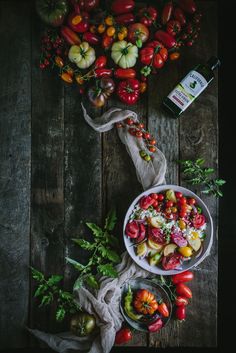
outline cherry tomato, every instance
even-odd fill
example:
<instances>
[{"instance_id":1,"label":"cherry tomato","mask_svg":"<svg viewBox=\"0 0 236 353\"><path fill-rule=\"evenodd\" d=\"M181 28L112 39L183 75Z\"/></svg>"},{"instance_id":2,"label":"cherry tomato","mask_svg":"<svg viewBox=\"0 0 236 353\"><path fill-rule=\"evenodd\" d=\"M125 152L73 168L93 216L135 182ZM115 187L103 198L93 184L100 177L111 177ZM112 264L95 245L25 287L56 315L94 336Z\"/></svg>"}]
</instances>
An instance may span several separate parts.
<instances>
[{"instance_id":1,"label":"cherry tomato","mask_svg":"<svg viewBox=\"0 0 236 353\"><path fill-rule=\"evenodd\" d=\"M192 292L190 288L188 286L181 282L176 285L176 293L179 295L183 296L187 298L192 298Z\"/></svg>"},{"instance_id":2,"label":"cherry tomato","mask_svg":"<svg viewBox=\"0 0 236 353\"><path fill-rule=\"evenodd\" d=\"M171 277L172 283L175 285L179 283L192 281L194 277L194 276L193 272L192 272L188 270L187 271L174 275Z\"/></svg>"},{"instance_id":3,"label":"cherry tomato","mask_svg":"<svg viewBox=\"0 0 236 353\"><path fill-rule=\"evenodd\" d=\"M155 209L158 205L158 201L156 199L152 205Z\"/></svg>"},{"instance_id":4,"label":"cherry tomato","mask_svg":"<svg viewBox=\"0 0 236 353\"><path fill-rule=\"evenodd\" d=\"M185 197L181 197L179 200L180 205L182 205L186 204L187 201Z\"/></svg>"},{"instance_id":5,"label":"cherry tomato","mask_svg":"<svg viewBox=\"0 0 236 353\"><path fill-rule=\"evenodd\" d=\"M63 80L68 83L72 83L73 82L73 78L70 76L72 75L70 75L66 72L65 72L60 75Z\"/></svg>"},{"instance_id":6,"label":"cherry tomato","mask_svg":"<svg viewBox=\"0 0 236 353\"><path fill-rule=\"evenodd\" d=\"M158 195L155 193L151 193L150 195L153 199L157 200L158 199Z\"/></svg>"},{"instance_id":7,"label":"cherry tomato","mask_svg":"<svg viewBox=\"0 0 236 353\"><path fill-rule=\"evenodd\" d=\"M115 341L116 344L121 344L125 343L133 339L132 333L130 329L126 327L123 327L125 328L121 328L116 334Z\"/></svg>"},{"instance_id":8,"label":"cherry tomato","mask_svg":"<svg viewBox=\"0 0 236 353\"><path fill-rule=\"evenodd\" d=\"M99 31L97 32L101 34L105 32L106 28L107 27L103 24L101 24L99 25L97 30Z\"/></svg>"},{"instance_id":9,"label":"cherry tomato","mask_svg":"<svg viewBox=\"0 0 236 353\"><path fill-rule=\"evenodd\" d=\"M196 200L193 198L189 198L187 201L188 204L191 205L195 205L196 204Z\"/></svg>"},{"instance_id":10,"label":"cherry tomato","mask_svg":"<svg viewBox=\"0 0 236 353\"><path fill-rule=\"evenodd\" d=\"M158 199L159 201L163 201L164 199L164 195L162 194L158 194Z\"/></svg>"},{"instance_id":11,"label":"cherry tomato","mask_svg":"<svg viewBox=\"0 0 236 353\"><path fill-rule=\"evenodd\" d=\"M167 208L172 207L173 207L173 201L168 200L165 205L166 205Z\"/></svg>"},{"instance_id":12,"label":"cherry tomato","mask_svg":"<svg viewBox=\"0 0 236 353\"><path fill-rule=\"evenodd\" d=\"M105 21L106 25L111 26L113 25L114 21L112 16L107 16L105 19Z\"/></svg>"},{"instance_id":13,"label":"cherry tomato","mask_svg":"<svg viewBox=\"0 0 236 353\"><path fill-rule=\"evenodd\" d=\"M155 145L156 144L156 140L154 139L153 139L149 141L150 146L151 145Z\"/></svg>"},{"instance_id":14,"label":"cherry tomato","mask_svg":"<svg viewBox=\"0 0 236 353\"><path fill-rule=\"evenodd\" d=\"M132 136L136 136L136 131L138 131L134 128L131 128L128 130L129 132Z\"/></svg>"},{"instance_id":15,"label":"cherry tomato","mask_svg":"<svg viewBox=\"0 0 236 353\"><path fill-rule=\"evenodd\" d=\"M104 33L102 39L102 47L106 49L110 47L114 40L114 38L113 37L109 37L106 33Z\"/></svg>"},{"instance_id":16,"label":"cherry tomato","mask_svg":"<svg viewBox=\"0 0 236 353\"><path fill-rule=\"evenodd\" d=\"M159 303L157 310L165 317L169 317L169 311L167 306L164 302L160 302L162 303Z\"/></svg>"},{"instance_id":17,"label":"cherry tomato","mask_svg":"<svg viewBox=\"0 0 236 353\"><path fill-rule=\"evenodd\" d=\"M174 53L170 53L169 57L171 61L172 60L173 61L178 59L180 57L180 53L178 52L172 52Z\"/></svg>"},{"instance_id":18,"label":"cherry tomato","mask_svg":"<svg viewBox=\"0 0 236 353\"><path fill-rule=\"evenodd\" d=\"M186 298L182 296L177 296L175 300L175 305L178 306L186 306L188 305L188 301L187 298Z\"/></svg>"},{"instance_id":19,"label":"cherry tomato","mask_svg":"<svg viewBox=\"0 0 236 353\"><path fill-rule=\"evenodd\" d=\"M138 123L137 126L137 128L142 129L144 129L144 124L142 123Z\"/></svg>"},{"instance_id":20,"label":"cherry tomato","mask_svg":"<svg viewBox=\"0 0 236 353\"><path fill-rule=\"evenodd\" d=\"M148 132L147 132L143 134L144 139L145 139L149 140L151 136Z\"/></svg>"},{"instance_id":21,"label":"cherry tomato","mask_svg":"<svg viewBox=\"0 0 236 353\"><path fill-rule=\"evenodd\" d=\"M180 218L185 218L187 214L186 212L182 212L182 210L179 214Z\"/></svg>"},{"instance_id":22,"label":"cherry tomato","mask_svg":"<svg viewBox=\"0 0 236 353\"><path fill-rule=\"evenodd\" d=\"M183 197L183 194L180 192L175 192L175 195L177 199L179 199Z\"/></svg>"},{"instance_id":23,"label":"cherry tomato","mask_svg":"<svg viewBox=\"0 0 236 353\"><path fill-rule=\"evenodd\" d=\"M141 82L140 85L140 90L139 88L140 92L140 93L144 93L146 91L147 87L147 83L145 82Z\"/></svg>"},{"instance_id":24,"label":"cherry tomato","mask_svg":"<svg viewBox=\"0 0 236 353\"><path fill-rule=\"evenodd\" d=\"M129 125L133 125L134 124L134 120L130 118L127 118L125 121L126 124Z\"/></svg>"},{"instance_id":25,"label":"cherry tomato","mask_svg":"<svg viewBox=\"0 0 236 353\"><path fill-rule=\"evenodd\" d=\"M114 26L111 26L107 28L106 32L109 37L113 37L116 31Z\"/></svg>"},{"instance_id":26,"label":"cherry tomato","mask_svg":"<svg viewBox=\"0 0 236 353\"><path fill-rule=\"evenodd\" d=\"M143 134L139 129L136 133L136 135L139 139L140 138L144 135Z\"/></svg>"},{"instance_id":27,"label":"cherry tomato","mask_svg":"<svg viewBox=\"0 0 236 353\"><path fill-rule=\"evenodd\" d=\"M177 319L181 321L185 320L186 316L186 309L184 305L180 305L182 306L178 306L176 309L175 314Z\"/></svg>"},{"instance_id":28,"label":"cherry tomato","mask_svg":"<svg viewBox=\"0 0 236 353\"><path fill-rule=\"evenodd\" d=\"M203 226L205 224L206 220L204 215L200 214L196 214L193 219L193 226L198 229L199 228Z\"/></svg>"},{"instance_id":29,"label":"cherry tomato","mask_svg":"<svg viewBox=\"0 0 236 353\"><path fill-rule=\"evenodd\" d=\"M178 209L176 207L172 207L171 209L173 213L177 213Z\"/></svg>"},{"instance_id":30,"label":"cherry tomato","mask_svg":"<svg viewBox=\"0 0 236 353\"><path fill-rule=\"evenodd\" d=\"M55 62L58 67L63 67L64 66L64 62L62 58L58 56L55 57Z\"/></svg>"},{"instance_id":31,"label":"cherry tomato","mask_svg":"<svg viewBox=\"0 0 236 353\"><path fill-rule=\"evenodd\" d=\"M153 153L156 152L156 147L152 146L150 146L149 149L149 151Z\"/></svg>"}]
</instances>

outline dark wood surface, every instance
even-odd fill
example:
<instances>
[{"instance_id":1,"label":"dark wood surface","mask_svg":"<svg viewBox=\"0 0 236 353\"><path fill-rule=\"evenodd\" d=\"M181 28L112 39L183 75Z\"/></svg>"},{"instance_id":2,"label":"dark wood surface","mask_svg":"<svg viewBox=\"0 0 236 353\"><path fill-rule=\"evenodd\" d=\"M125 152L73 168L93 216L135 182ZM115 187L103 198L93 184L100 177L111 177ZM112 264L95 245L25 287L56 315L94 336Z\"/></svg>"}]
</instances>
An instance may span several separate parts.
<instances>
[{"instance_id":1,"label":"dark wood surface","mask_svg":"<svg viewBox=\"0 0 236 353\"><path fill-rule=\"evenodd\" d=\"M64 331L65 325L54 323L54 309L38 309L36 301L31 299L35 286L30 278L28 266L33 266L48 274L56 273L64 275L64 288L70 290L77 273L64 261L66 256L84 260L85 254L72 244L70 238L82 234L89 236L82 222L91 221L101 224L107 211L115 204L118 214L119 223L116 228L116 235L122 243L122 221L130 202L143 190L137 180L133 164L115 130L102 134L95 133L85 122L82 115L79 95L75 87L67 87L51 72L41 72L38 67L41 25L30 1L0 1L0 31L1 43L0 66L1 87L0 98L1 111L0 128L0 166L1 170L0 201L1 266L0 271L0 343L1 348L41 347L40 343L26 333L25 325L51 332ZM167 64L158 75L150 79L148 92L138 104L132 107L146 123L149 129L157 138L159 148L164 152L168 163L167 182L187 186L183 181L176 160L180 158L204 157L208 165L218 169L217 78L179 120L172 119L161 109L161 102L177 82L195 65L205 61L212 55L217 54L217 3L210 0L198 3L204 14L200 36L193 48L184 50L179 61ZM188 318L184 324L174 320L158 334L136 334L129 346L166 347L214 347L217 343L217 249L218 205L213 197L202 197L209 207L214 223L214 241L210 256L194 271L196 279L191 285L194 296L187 312ZM112 98L106 107L123 105ZM89 112L94 116L102 113L89 107Z\"/></svg>"}]
</instances>

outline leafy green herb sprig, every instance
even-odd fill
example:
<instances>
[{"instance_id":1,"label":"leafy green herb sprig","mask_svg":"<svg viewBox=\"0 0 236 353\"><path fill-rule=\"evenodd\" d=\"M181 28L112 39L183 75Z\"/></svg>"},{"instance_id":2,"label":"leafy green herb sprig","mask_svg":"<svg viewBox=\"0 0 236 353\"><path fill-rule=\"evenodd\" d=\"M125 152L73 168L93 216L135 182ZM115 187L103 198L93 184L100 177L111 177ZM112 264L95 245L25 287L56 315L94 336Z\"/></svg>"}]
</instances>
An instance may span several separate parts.
<instances>
[{"instance_id":1,"label":"leafy green herb sprig","mask_svg":"<svg viewBox=\"0 0 236 353\"><path fill-rule=\"evenodd\" d=\"M73 314L81 310L80 306L74 301L74 297L70 292L64 291L58 286L59 282L64 278L60 275L53 275L47 279L45 278L44 274L37 270L31 267L32 277L36 280L38 285L33 297L38 297L41 301L39 307L50 305L54 302L57 304L56 311L56 320L60 322L65 318L66 314Z\"/></svg>"},{"instance_id":2,"label":"leafy green herb sprig","mask_svg":"<svg viewBox=\"0 0 236 353\"><path fill-rule=\"evenodd\" d=\"M222 197L223 193L220 189L220 187L226 183L226 181L222 179L214 178L210 178L209 175L215 172L213 168L202 167L206 160L200 158L195 161L191 160L183 160L177 161L182 165L183 169L183 173L186 177L185 181L193 185L202 185L206 188L202 191L202 193L207 194L211 194L217 197Z\"/></svg>"},{"instance_id":3,"label":"leafy green herb sprig","mask_svg":"<svg viewBox=\"0 0 236 353\"><path fill-rule=\"evenodd\" d=\"M118 277L118 273L114 267L114 265L119 263L121 261L120 257L114 249L119 247L118 239L110 233L114 228L117 220L116 214L117 213L113 210L108 213L103 229L97 225L93 223L86 223L87 227L92 231L94 237L94 241L90 242L84 239L76 238L72 239L78 246L92 253L86 266L68 257L66 258L67 262L74 266L75 269L79 271L79 276L74 284L74 289L79 289L85 284L92 288L97 289L99 288L99 282L96 277L97 273L98 274L114 278Z\"/></svg>"}]
</instances>

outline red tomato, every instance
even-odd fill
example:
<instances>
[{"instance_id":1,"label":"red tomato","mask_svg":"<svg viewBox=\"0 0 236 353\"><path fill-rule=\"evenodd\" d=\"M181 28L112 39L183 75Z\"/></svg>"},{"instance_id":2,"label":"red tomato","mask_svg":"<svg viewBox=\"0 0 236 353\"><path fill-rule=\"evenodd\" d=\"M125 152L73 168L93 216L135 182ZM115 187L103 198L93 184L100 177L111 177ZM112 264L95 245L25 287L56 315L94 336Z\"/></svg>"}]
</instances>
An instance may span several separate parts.
<instances>
[{"instance_id":1,"label":"red tomato","mask_svg":"<svg viewBox=\"0 0 236 353\"><path fill-rule=\"evenodd\" d=\"M172 283L176 285L177 284L182 282L186 283L184 282L188 282L192 280L193 280L194 276L193 272L192 272L188 270L187 271L174 275L171 277L172 281Z\"/></svg>"},{"instance_id":2,"label":"red tomato","mask_svg":"<svg viewBox=\"0 0 236 353\"><path fill-rule=\"evenodd\" d=\"M155 193L151 193L150 195L153 199L157 200L158 199L158 195Z\"/></svg>"},{"instance_id":3,"label":"red tomato","mask_svg":"<svg viewBox=\"0 0 236 353\"><path fill-rule=\"evenodd\" d=\"M95 68L102 68L106 66L107 61L107 57L102 55L103 56L100 56L96 59L95 64Z\"/></svg>"},{"instance_id":4,"label":"red tomato","mask_svg":"<svg viewBox=\"0 0 236 353\"><path fill-rule=\"evenodd\" d=\"M130 25L128 24L134 23L135 19L134 15L131 13L126 13L115 17L115 22L119 24L126 25Z\"/></svg>"},{"instance_id":5,"label":"red tomato","mask_svg":"<svg viewBox=\"0 0 236 353\"><path fill-rule=\"evenodd\" d=\"M121 344L125 343L133 339L132 333L130 329L126 327L123 327L125 328L121 328L116 334L115 341L116 344Z\"/></svg>"},{"instance_id":6,"label":"red tomato","mask_svg":"<svg viewBox=\"0 0 236 353\"><path fill-rule=\"evenodd\" d=\"M160 311L158 312L162 314L162 316L167 317L169 317L169 311L167 305L163 302L159 304L157 310Z\"/></svg>"},{"instance_id":7,"label":"red tomato","mask_svg":"<svg viewBox=\"0 0 236 353\"><path fill-rule=\"evenodd\" d=\"M146 42L148 40L149 36L149 31L147 27L142 23L133 23L135 24L131 24L128 28L128 35L127 37L128 41L134 44L136 44L136 41L141 40L142 43Z\"/></svg>"},{"instance_id":8,"label":"red tomato","mask_svg":"<svg viewBox=\"0 0 236 353\"><path fill-rule=\"evenodd\" d=\"M152 206L155 208L158 206L158 202L159 201L155 200Z\"/></svg>"},{"instance_id":9,"label":"red tomato","mask_svg":"<svg viewBox=\"0 0 236 353\"><path fill-rule=\"evenodd\" d=\"M144 133L143 135L144 139L145 139L149 140L151 136L150 133Z\"/></svg>"},{"instance_id":10,"label":"red tomato","mask_svg":"<svg viewBox=\"0 0 236 353\"><path fill-rule=\"evenodd\" d=\"M136 3L132 0L116 0L112 2L111 9L114 14L118 15L131 12L133 11L135 4Z\"/></svg>"},{"instance_id":11,"label":"red tomato","mask_svg":"<svg viewBox=\"0 0 236 353\"><path fill-rule=\"evenodd\" d=\"M188 301L187 298L186 298L182 296L177 296L175 300L175 305L178 306L186 306L188 305Z\"/></svg>"},{"instance_id":12,"label":"red tomato","mask_svg":"<svg viewBox=\"0 0 236 353\"><path fill-rule=\"evenodd\" d=\"M179 33L181 29L181 25L179 21L175 20L170 20L169 22L168 20L166 31L171 35L175 36Z\"/></svg>"},{"instance_id":13,"label":"red tomato","mask_svg":"<svg viewBox=\"0 0 236 353\"><path fill-rule=\"evenodd\" d=\"M189 205L193 205L196 204L196 200L193 198L189 198L187 201L187 202Z\"/></svg>"},{"instance_id":14,"label":"red tomato","mask_svg":"<svg viewBox=\"0 0 236 353\"><path fill-rule=\"evenodd\" d=\"M167 208L173 207L173 201L168 200L165 205Z\"/></svg>"},{"instance_id":15,"label":"red tomato","mask_svg":"<svg viewBox=\"0 0 236 353\"><path fill-rule=\"evenodd\" d=\"M68 20L68 24L71 29L76 32L83 33L88 31L89 29L89 14L86 12L81 12L81 13L79 16L76 12L73 12L69 15ZM82 16L82 20L81 21L77 21L77 17L78 18Z\"/></svg>"},{"instance_id":16,"label":"red tomato","mask_svg":"<svg viewBox=\"0 0 236 353\"><path fill-rule=\"evenodd\" d=\"M165 244L166 242L165 236L163 232L160 228L156 228L149 226L148 229L148 238L155 242L159 244Z\"/></svg>"},{"instance_id":17,"label":"red tomato","mask_svg":"<svg viewBox=\"0 0 236 353\"><path fill-rule=\"evenodd\" d=\"M184 13L182 9L177 7L177 8L174 9L174 13L173 14L174 18L180 22L181 26L184 26L186 23L186 19Z\"/></svg>"},{"instance_id":18,"label":"red tomato","mask_svg":"<svg viewBox=\"0 0 236 353\"><path fill-rule=\"evenodd\" d=\"M114 72L114 76L119 79L123 79L134 78L136 77L136 71L134 69L130 68L125 69L121 68L117 68Z\"/></svg>"},{"instance_id":19,"label":"red tomato","mask_svg":"<svg viewBox=\"0 0 236 353\"><path fill-rule=\"evenodd\" d=\"M162 194L158 194L158 199L159 201L163 201L164 199L164 195Z\"/></svg>"},{"instance_id":20,"label":"red tomato","mask_svg":"<svg viewBox=\"0 0 236 353\"><path fill-rule=\"evenodd\" d=\"M182 205L186 204L187 201L185 197L181 197L179 200L180 205Z\"/></svg>"},{"instance_id":21,"label":"red tomato","mask_svg":"<svg viewBox=\"0 0 236 353\"><path fill-rule=\"evenodd\" d=\"M185 320L186 316L186 309L184 305L180 306L179 305L176 309L175 314L177 319L181 321Z\"/></svg>"},{"instance_id":22,"label":"red tomato","mask_svg":"<svg viewBox=\"0 0 236 353\"><path fill-rule=\"evenodd\" d=\"M172 15L173 9L173 3L174 2L171 1L167 2L164 6L162 10L161 19L162 24L166 24L170 19Z\"/></svg>"},{"instance_id":23,"label":"red tomato","mask_svg":"<svg viewBox=\"0 0 236 353\"><path fill-rule=\"evenodd\" d=\"M139 204L141 208L146 210L149 207L153 204L155 200L152 197L148 196L143 196L139 202Z\"/></svg>"},{"instance_id":24,"label":"red tomato","mask_svg":"<svg viewBox=\"0 0 236 353\"><path fill-rule=\"evenodd\" d=\"M162 261L162 265L165 270L169 270L177 268L181 263L182 257L181 255L177 253L173 253L163 257Z\"/></svg>"},{"instance_id":25,"label":"red tomato","mask_svg":"<svg viewBox=\"0 0 236 353\"><path fill-rule=\"evenodd\" d=\"M180 192L175 192L175 195L177 199L179 199L183 197L183 194Z\"/></svg>"},{"instance_id":26,"label":"red tomato","mask_svg":"<svg viewBox=\"0 0 236 353\"><path fill-rule=\"evenodd\" d=\"M127 118L125 121L126 124L129 125L129 126L134 124L134 120L130 118Z\"/></svg>"},{"instance_id":27,"label":"red tomato","mask_svg":"<svg viewBox=\"0 0 236 353\"><path fill-rule=\"evenodd\" d=\"M137 238L139 235L139 226L137 222L136 221L132 221L132 222L127 223L125 230L125 234L131 238Z\"/></svg>"},{"instance_id":28,"label":"red tomato","mask_svg":"<svg viewBox=\"0 0 236 353\"><path fill-rule=\"evenodd\" d=\"M193 226L198 229L199 228L203 226L205 224L206 220L204 215L200 214L196 214L193 219Z\"/></svg>"},{"instance_id":29,"label":"red tomato","mask_svg":"<svg viewBox=\"0 0 236 353\"><path fill-rule=\"evenodd\" d=\"M138 101L140 93L139 89L140 85L139 81L136 79L128 79L126 80L120 81L117 88L117 94L120 100L125 103L129 105L133 105L134 104Z\"/></svg>"},{"instance_id":30,"label":"red tomato","mask_svg":"<svg viewBox=\"0 0 236 353\"><path fill-rule=\"evenodd\" d=\"M176 293L182 296L185 296L187 298L192 298L192 292L190 288L183 283L178 283L176 286Z\"/></svg>"},{"instance_id":31,"label":"red tomato","mask_svg":"<svg viewBox=\"0 0 236 353\"><path fill-rule=\"evenodd\" d=\"M149 6L151 7L145 7L140 9L138 14L140 18L140 22L149 27L150 26L151 26L153 22L157 19L158 14L157 10L153 7Z\"/></svg>"}]
</instances>

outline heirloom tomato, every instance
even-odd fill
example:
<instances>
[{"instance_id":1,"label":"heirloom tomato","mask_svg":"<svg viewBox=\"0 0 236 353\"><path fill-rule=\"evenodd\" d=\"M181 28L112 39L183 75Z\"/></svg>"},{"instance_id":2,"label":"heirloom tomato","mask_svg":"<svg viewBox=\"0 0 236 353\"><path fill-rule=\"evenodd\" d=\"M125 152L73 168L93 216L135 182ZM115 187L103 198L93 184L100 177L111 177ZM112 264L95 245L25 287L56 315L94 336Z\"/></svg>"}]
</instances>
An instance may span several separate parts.
<instances>
[{"instance_id":1,"label":"heirloom tomato","mask_svg":"<svg viewBox=\"0 0 236 353\"><path fill-rule=\"evenodd\" d=\"M129 105L135 104L138 100L139 98L140 90L139 92L140 85L139 81L136 79L129 79L121 81L120 81L117 88L117 94L121 101Z\"/></svg>"}]
</instances>

